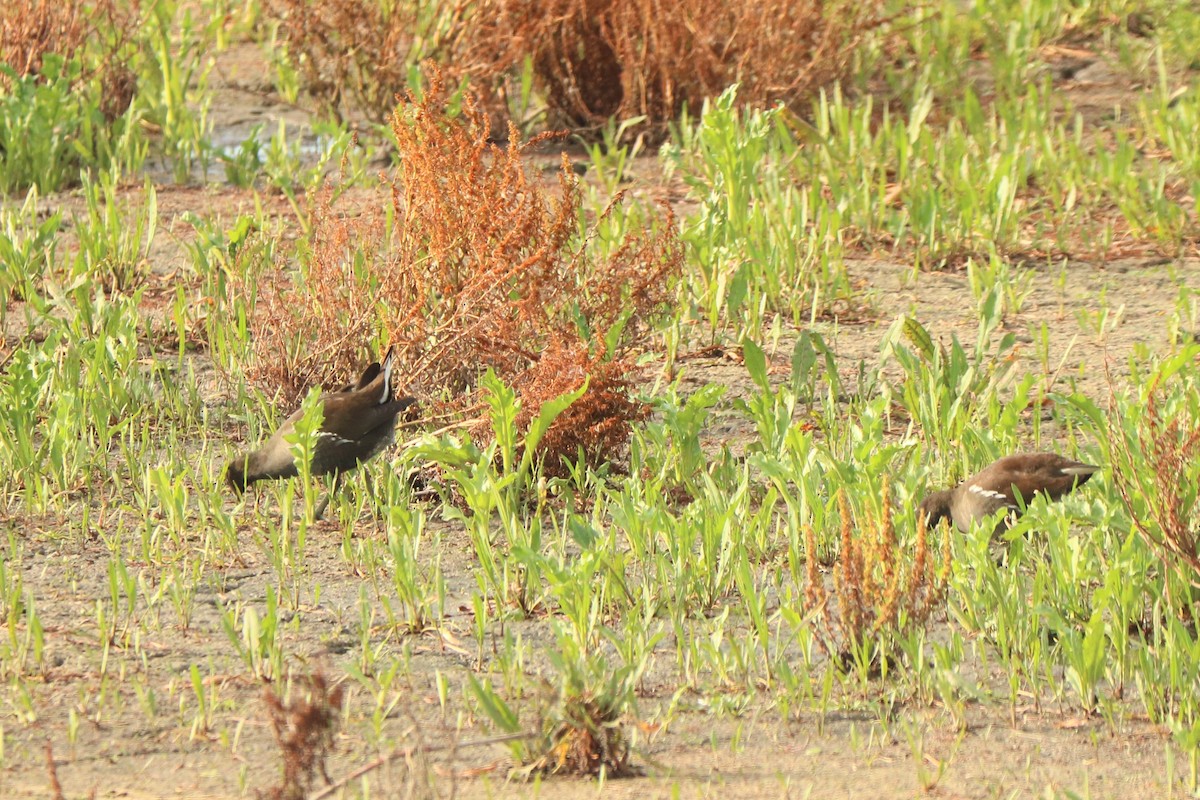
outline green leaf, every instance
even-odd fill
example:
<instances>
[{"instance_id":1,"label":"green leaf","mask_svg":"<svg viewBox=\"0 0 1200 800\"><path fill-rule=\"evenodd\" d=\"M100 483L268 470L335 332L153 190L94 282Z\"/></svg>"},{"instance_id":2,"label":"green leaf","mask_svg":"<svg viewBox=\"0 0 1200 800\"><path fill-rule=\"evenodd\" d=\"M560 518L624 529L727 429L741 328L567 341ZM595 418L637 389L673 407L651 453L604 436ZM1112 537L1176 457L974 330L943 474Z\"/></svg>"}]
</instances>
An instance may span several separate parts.
<instances>
[{"instance_id":1,"label":"green leaf","mask_svg":"<svg viewBox=\"0 0 1200 800\"><path fill-rule=\"evenodd\" d=\"M499 728L506 733L515 733L520 731L519 716L496 693L490 681L486 680L482 682L473 675L468 673L468 684L470 690L477 700L486 716Z\"/></svg>"},{"instance_id":2,"label":"green leaf","mask_svg":"<svg viewBox=\"0 0 1200 800\"><path fill-rule=\"evenodd\" d=\"M730 283L726 297L726 309L730 317L736 316L748 294L750 279L748 265L742 264L736 271Z\"/></svg>"},{"instance_id":3,"label":"green leaf","mask_svg":"<svg viewBox=\"0 0 1200 800\"><path fill-rule=\"evenodd\" d=\"M905 336L919 352L926 361L933 361L937 355L932 338L927 329L917 320L911 317L905 317L903 324L903 329Z\"/></svg>"},{"instance_id":4,"label":"green leaf","mask_svg":"<svg viewBox=\"0 0 1200 800\"><path fill-rule=\"evenodd\" d=\"M1193 364L1200 353L1200 345L1193 344L1182 348L1179 352L1164 360L1154 371L1150 380L1145 383L1146 389L1144 396L1148 396L1156 388L1176 375L1180 370Z\"/></svg>"},{"instance_id":5,"label":"green leaf","mask_svg":"<svg viewBox=\"0 0 1200 800\"><path fill-rule=\"evenodd\" d=\"M492 426L496 441L499 446L505 472L511 472L515 461L517 432L516 425L516 418L520 408L515 391L509 387L489 368L480 383L487 403L491 411Z\"/></svg>"},{"instance_id":6,"label":"green leaf","mask_svg":"<svg viewBox=\"0 0 1200 800\"><path fill-rule=\"evenodd\" d=\"M572 515L568 520L568 524L573 540L584 550L589 550L600 537L600 535L596 529L582 518Z\"/></svg>"},{"instance_id":7,"label":"green leaf","mask_svg":"<svg viewBox=\"0 0 1200 800\"><path fill-rule=\"evenodd\" d=\"M306 471L315 445L315 438L323 422L323 406L319 387L312 387L301 404L302 415L295 421L293 433L285 434L284 438L291 446L292 453L302 473Z\"/></svg>"},{"instance_id":8,"label":"green leaf","mask_svg":"<svg viewBox=\"0 0 1200 800\"><path fill-rule=\"evenodd\" d=\"M578 303L573 303L570 310L571 316L581 340L589 343L592 339L592 330L589 320L580 307Z\"/></svg>"},{"instance_id":9,"label":"green leaf","mask_svg":"<svg viewBox=\"0 0 1200 800\"><path fill-rule=\"evenodd\" d=\"M816 351L813 346L813 337L820 339L819 335L813 334L807 331L803 331L798 338L793 349L791 361L791 383L793 395L799 397L802 389L808 382L809 375L816 361Z\"/></svg>"},{"instance_id":10,"label":"green leaf","mask_svg":"<svg viewBox=\"0 0 1200 800\"><path fill-rule=\"evenodd\" d=\"M543 403L536 418L531 423L524 442L524 448L519 472L524 475L531 468L536 450L541 440L557 418L568 408L586 393L590 383L590 376L578 389L566 392L557 397Z\"/></svg>"},{"instance_id":11,"label":"green leaf","mask_svg":"<svg viewBox=\"0 0 1200 800\"><path fill-rule=\"evenodd\" d=\"M236 254L237 249L243 244L249 235L255 228L253 219L247 215L240 215L237 219L232 227L224 232L229 244L228 249L231 256Z\"/></svg>"},{"instance_id":12,"label":"green leaf","mask_svg":"<svg viewBox=\"0 0 1200 800\"><path fill-rule=\"evenodd\" d=\"M628 310L619 316L617 320L612 324L606 332L604 337L605 345L605 355L610 359L617 349L624 331L629 321L632 317L632 310Z\"/></svg>"},{"instance_id":13,"label":"green leaf","mask_svg":"<svg viewBox=\"0 0 1200 800\"><path fill-rule=\"evenodd\" d=\"M1092 680L1097 680L1102 677L1107 637L1105 633L1105 624L1102 610L1098 609L1093 614L1087 626L1083 642L1083 648L1084 664L1088 667Z\"/></svg>"},{"instance_id":14,"label":"green leaf","mask_svg":"<svg viewBox=\"0 0 1200 800\"><path fill-rule=\"evenodd\" d=\"M416 462L429 461L451 469L455 469L479 463L483 454L477 446L468 438L464 443L446 433L437 438L425 437L407 450Z\"/></svg>"},{"instance_id":15,"label":"green leaf","mask_svg":"<svg viewBox=\"0 0 1200 800\"><path fill-rule=\"evenodd\" d=\"M747 337L742 340L743 359L752 380L766 392L770 389L767 371L767 364L764 352L754 341Z\"/></svg>"}]
</instances>

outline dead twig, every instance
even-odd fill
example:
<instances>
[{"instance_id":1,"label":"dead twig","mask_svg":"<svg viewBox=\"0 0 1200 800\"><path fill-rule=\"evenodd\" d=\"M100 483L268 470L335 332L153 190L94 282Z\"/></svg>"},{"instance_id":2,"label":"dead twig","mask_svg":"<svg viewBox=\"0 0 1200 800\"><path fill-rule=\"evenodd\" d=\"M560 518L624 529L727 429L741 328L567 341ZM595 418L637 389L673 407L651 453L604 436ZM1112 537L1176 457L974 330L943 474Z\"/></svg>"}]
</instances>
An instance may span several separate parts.
<instances>
[{"instance_id":1,"label":"dead twig","mask_svg":"<svg viewBox=\"0 0 1200 800\"><path fill-rule=\"evenodd\" d=\"M65 800L62 788L57 773L56 763L54 759L52 744L48 739L45 743L44 750L52 800Z\"/></svg>"}]
</instances>

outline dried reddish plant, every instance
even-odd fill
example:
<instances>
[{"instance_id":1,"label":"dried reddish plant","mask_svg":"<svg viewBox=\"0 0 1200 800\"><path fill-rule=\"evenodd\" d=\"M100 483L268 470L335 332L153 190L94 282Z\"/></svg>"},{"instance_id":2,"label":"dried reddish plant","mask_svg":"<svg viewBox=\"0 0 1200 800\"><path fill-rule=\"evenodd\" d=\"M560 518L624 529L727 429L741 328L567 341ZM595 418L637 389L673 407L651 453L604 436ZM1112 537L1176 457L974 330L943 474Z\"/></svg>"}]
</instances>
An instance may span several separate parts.
<instances>
[{"instance_id":1,"label":"dried reddish plant","mask_svg":"<svg viewBox=\"0 0 1200 800\"><path fill-rule=\"evenodd\" d=\"M65 798L57 772L57 765L53 753L52 743L47 739L44 745L44 754L47 770L51 800L65 800Z\"/></svg>"},{"instance_id":2,"label":"dried reddish plant","mask_svg":"<svg viewBox=\"0 0 1200 800\"><path fill-rule=\"evenodd\" d=\"M649 126L662 132L686 105L694 109L737 82L740 100L750 105L799 104L850 70L855 46L886 20L884 0L853 2L846 0L677 0L668 4L650 0L457 0L453 3L411 2L385 3L378 0L268 0L267 12L280 21L280 33L311 94L337 113L353 107L375 119L384 119L407 84L409 66L423 58L437 58L449 72L483 87L487 108L502 117L509 85L527 62L532 64L535 81L548 106L551 124L582 130L595 129L612 117L625 119L644 115Z\"/></svg>"},{"instance_id":3,"label":"dried reddish plant","mask_svg":"<svg viewBox=\"0 0 1200 800\"><path fill-rule=\"evenodd\" d=\"M477 0L469 3L450 63L451 68L479 79L493 78L532 60L535 75L551 109L553 122L576 128L595 128L611 118L626 119L641 115L660 129L678 116L685 103L694 109L735 82L740 83L739 100L751 105L796 104L848 72L856 43L885 20L883 1L851 2L844 0L678 0L666 4L652 0Z\"/></svg>"},{"instance_id":4,"label":"dried reddish plant","mask_svg":"<svg viewBox=\"0 0 1200 800\"><path fill-rule=\"evenodd\" d=\"M326 677L318 673L306 677L303 681L308 697L287 703L268 687L264 692L264 701L268 710L272 730L283 760L283 775L280 783L263 794L271 800L303 800L308 797L318 773L328 783L332 782L327 774L325 762L333 746L343 700L341 685L330 689Z\"/></svg>"},{"instance_id":5,"label":"dried reddish plant","mask_svg":"<svg viewBox=\"0 0 1200 800\"><path fill-rule=\"evenodd\" d=\"M52 53L69 57L84 44L91 29L88 7L82 2L67 0L10 0L0 18L0 62L12 68L18 76L37 74L41 69L45 54ZM101 0L97 5L98 9L106 5L111 9L112 0Z\"/></svg>"},{"instance_id":6,"label":"dried reddish plant","mask_svg":"<svg viewBox=\"0 0 1200 800\"><path fill-rule=\"evenodd\" d=\"M807 552L805 599L806 611L819 614L828 635L817 640L827 652L845 658L855 644L886 630L898 630L924 625L944 599L951 570L951 547L949 526L944 526L940 565L930 559L925 519L918 514L916 542L912 551L900 547L894 529L888 482L884 479L883 506L879 520L870 519L861 531L856 529L844 490L839 490L838 499L841 520L840 549L833 573L833 585L838 607L835 616L826 587L817 565L815 536L811 528L804 529Z\"/></svg>"},{"instance_id":7,"label":"dried reddish plant","mask_svg":"<svg viewBox=\"0 0 1200 800\"><path fill-rule=\"evenodd\" d=\"M572 459L579 457L583 463L594 465L610 457L624 446L628 439L630 422L643 419L649 414L649 407L632 399L627 375L628 365L622 362L605 361L595 356L589 356L584 348L552 341L537 361L521 374L515 384L522 402L516 423L523 431L537 414L542 402L578 388L586 379L590 379L588 390L581 398L564 411L544 436L540 446L542 452ZM548 474L560 474L565 466L560 458L545 464ZM477 435L485 432L486 422L477 425Z\"/></svg>"},{"instance_id":8,"label":"dried reddish plant","mask_svg":"<svg viewBox=\"0 0 1200 800\"><path fill-rule=\"evenodd\" d=\"M40 74L47 54L54 54L69 59L86 46L95 48L96 60L81 78L86 79L99 72L102 79L101 108L107 119L114 119L126 110L136 88L134 76L127 66L117 63L113 57L130 39L138 18L138 2L130 2L118 7L115 0L8 0L0 14L0 64L7 64L19 77ZM8 77L0 74L0 88L6 88Z\"/></svg>"},{"instance_id":9,"label":"dried reddish plant","mask_svg":"<svg viewBox=\"0 0 1200 800\"><path fill-rule=\"evenodd\" d=\"M1128 429L1112 424L1108 429L1114 483L1138 533L1182 579L1194 587L1200 588L1200 509L1197 480L1200 475L1200 417L1192 400L1168 406L1170 411L1163 413L1164 387L1155 384L1147 393L1144 411ZM1123 419L1123 412L1115 407L1115 397L1109 414L1112 419Z\"/></svg>"},{"instance_id":10,"label":"dried reddish plant","mask_svg":"<svg viewBox=\"0 0 1200 800\"><path fill-rule=\"evenodd\" d=\"M333 386L361 367L369 341L380 330L397 349L398 377L431 408L452 414L481 408L475 384L489 368L521 394L524 424L548 400L591 380L583 397L557 420L540 445L551 473L582 451L591 464L612 458L628 440L630 422L646 412L628 393L634 350L671 297L684 254L670 212L602 257L596 254L589 235L581 235L581 190L565 156L554 190L528 177L524 161L530 148L551 138L545 135L524 142L513 128L507 148L489 142L489 121L468 93L456 116L448 113L449 93L436 70L425 95L398 109L392 125L401 156L390 187L391 225L384 225L385 208L348 218L324 204L316 209L313 242L299 274L262 281L253 325L255 354L247 377L294 402L313 382Z\"/></svg>"},{"instance_id":11,"label":"dried reddish plant","mask_svg":"<svg viewBox=\"0 0 1200 800\"><path fill-rule=\"evenodd\" d=\"M385 263L386 255L381 249L383 230L380 216L371 212L350 220L339 217L330 208L327 196L317 199L312 232L299 272L244 272L230 287L235 298L256 297L253 325L255 358L246 371L251 381L280 397L285 404L297 404L311 385L331 386L348 382L376 357L370 349L380 329L377 314L378 299L367 262Z\"/></svg>"}]
</instances>

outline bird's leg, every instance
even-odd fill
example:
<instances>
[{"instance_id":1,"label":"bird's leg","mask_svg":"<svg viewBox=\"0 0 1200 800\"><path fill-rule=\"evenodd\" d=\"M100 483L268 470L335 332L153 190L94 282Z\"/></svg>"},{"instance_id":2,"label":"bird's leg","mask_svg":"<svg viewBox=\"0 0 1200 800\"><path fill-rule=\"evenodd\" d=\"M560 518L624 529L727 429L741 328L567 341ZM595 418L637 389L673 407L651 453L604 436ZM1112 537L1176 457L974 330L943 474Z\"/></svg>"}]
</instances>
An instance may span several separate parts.
<instances>
[{"instance_id":1,"label":"bird's leg","mask_svg":"<svg viewBox=\"0 0 1200 800\"><path fill-rule=\"evenodd\" d=\"M342 474L338 471L335 475L332 486L325 496L318 505L314 513L314 520L321 520L333 494L337 492L341 482Z\"/></svg>"}]
</instances>

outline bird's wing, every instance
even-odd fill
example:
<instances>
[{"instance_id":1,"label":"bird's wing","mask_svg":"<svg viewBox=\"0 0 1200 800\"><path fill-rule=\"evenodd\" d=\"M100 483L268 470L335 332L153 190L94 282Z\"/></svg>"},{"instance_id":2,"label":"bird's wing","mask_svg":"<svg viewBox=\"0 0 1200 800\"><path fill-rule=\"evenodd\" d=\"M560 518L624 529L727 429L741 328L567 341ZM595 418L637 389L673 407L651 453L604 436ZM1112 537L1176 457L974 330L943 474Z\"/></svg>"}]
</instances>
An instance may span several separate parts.
<instances>
[{"instance_id":1,"label":"bird's wing","mask_svg":"<svg viewBox=\"0 0 1200 800\"><path fill-rule=\"evenodd\" d=\"M325 406L325 420L320 431L336 437L353 441L360 440L381 426L393 423L396 416L407 409L415 403L415 398L407 397L378 404L364 392L340 393L327 400Z\"/></svg>"},{"instance_id":2,"label":"bird's wing","mask_svg":"<svg viewBox=\"0 0 1200 800\"><path fill-rule=\"evenodd\" d=\"M1001 509L1016 509L1020 508L1014 489L1020 489L1012 485L1005 487L988 485L975 482L970 482L966 488L966 492L977 512L977 516L987 516ZM1033 494L1021 491L1021 497L1027 501Z\"/></svg>"}]
</instances>

